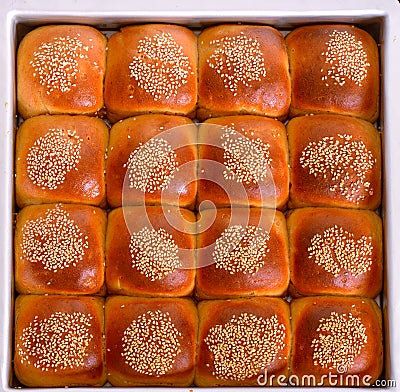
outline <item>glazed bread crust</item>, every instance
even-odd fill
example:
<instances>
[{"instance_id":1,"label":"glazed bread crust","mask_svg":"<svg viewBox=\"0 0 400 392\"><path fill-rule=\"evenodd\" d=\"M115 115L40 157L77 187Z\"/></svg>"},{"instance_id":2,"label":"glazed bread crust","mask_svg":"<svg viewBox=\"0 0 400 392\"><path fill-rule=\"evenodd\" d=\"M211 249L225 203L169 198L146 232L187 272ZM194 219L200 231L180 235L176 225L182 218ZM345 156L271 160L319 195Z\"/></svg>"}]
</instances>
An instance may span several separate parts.
<instances>
[{"instance_id":1,"label":"glazed bread crust","mask_svg":"<svg viewBox=\"0 0 400 392\"><path fill-rule=\"evenodd\" d=\"M245 114L261 115L282 120L286 118L289 110L290 100L290 81L287 54L283 36L277 29L267 26L233 25L221 25L213 27L209 27L202 31L198 38L199 64L199 98L197 116L201 121L207 118L230 115Z\"/></svg>"},{"instance_id":2,"label":"glazed bread crust","mask_svg":"<svg viewBox=\"0 0 400 392\"><path fill-rule=\"evenodd\" d=\"M279 211L253 208L249 210L238 208L231 209L217 209L214 224L204 232L202 222L206 224L213 214L212 210L206 210L201 213L198 227L200 232L197 242L197 254L198 266L196 278L196 296L200 299L215 299L232 298L246 296L282 296L286 294L289 282L288 242L285 216ZM241 237L237 244L237 234Z\"/></svg>"},{"instance_id":3,"label":"glazed bread crust","mask_svg":"<svg viewBox=\"0 0 400 392\"><path fill-rule=\"evenodd\" d=\"M16 140L16 161L15 165L16 177L15 181L16 201L20 208L32 204L55 203L59 202L86 204L106 207L105 164L105 157L109 134L107 126L101 119L85 116L56 115L52 116L43 115L28 119L18 129Z\"/></svg>"},{"instance_id":4,"label":"glazed bread crust","mask_svg":"<svg viewBox=\"0 0 400 392\"><path fill-rule=\"evenodd\" d=\"M102 386L106 381L106 377L103 344L104 323L103 298L98 297L72 296L60 296L22 295L16 298L15 309L15 347L14 368L17 378L23 385L31 387L95 386Z\"/></svg>"},{"instance_id":5,"label":"glazed bread crust","mask_svg":"<svg viewBox=\"0 0 400 392\"><path fill-rule=\"evenodd\" d=\"M375 212L364 210L341 209L335 208L304 208L290 211L287 215L287 221L289 237L291 281L293 288L292 295L349 295L375 298L382 289L383 252L382 247L382 223L380 218Z\"/></svg>"},{"instance_id":6,"label":"glazed bread crust","mask_svg":"<svg viewBox=\"0 0 400 392\"><path fill-rule=\"evenodd\" d=\"M106 353L108 376L108 381L114 386L173 386L188 387L193 383L195 367L196 345L198 325L198 319L196 307L192 300L187 298L171 299L151 299L117 296L111 296L107 298L105 311L106 339ZM145 351L140 359L135 355L135 351L129 353L130 347L135 350L134 341L143 339L143 347L149 341L148 345L149 351L157 347L154 359L147 357ZM132 343L123 342L127 330L132 327L132 323L136 323L134 339ZM171 358L170 353L177 354ZM133 359L130 354L134 355Z\"/></svg>"},{"instance_id":7,"label":"glazed bread crust","mask_svg":"<svg viewBox=\"0 0 400 392\"><path fill-rule=\"evenodd\" d=\"M317 382L324 380L324 385L329 385L329 373L341 376L346 384L346 375L358 375L361 384L364 376L370 376L367 380L372 385L382 372L383 356L382 319L380 309L373 300L356 297L310 297L293 300L291 304L292 342L292 351L290 365L291 375L295 375L300 379L305 375L315 375ZM329 335L332 335L331 346L327 345L325 350L318 351L324 335L327 343ZM339 337L335 341L335 335ZM341 380L337 378L337 383Z\"/></svg>"},{"instance_id":8,"label":"glazed bread crust","mask_svg":"<svg viewBox=\"0 0 400 392\"><path fill-rule=\"evenodd\" d=\"M77 25L50 25L37 28L26 35L19 45L17 56L17 91L18 111L24 119L43 114L81 114L88 115L99 114L104 107L103 90L103 82L106 66L106 37L93 27Z\"/></svg>"},{"instance_id":9,"label":"glazed bread crust","mask_svg":"<svg viewBox=\"0 0 400 392\"><path fill-rule=\"evenodd\" d=\"M107 219L107 215L105 211L99 208L85 205L65 204L46 204L28 206L21 210L17 216L14 245L15 253L15 283L17 291L22 294L56 294L73 295L102 293L104 286L105 262L105 238Z\"/></svg>"},{"instance_id":10,"label":"glazed bread crust","mask_svg":"<svg viewBox=\"0 0 400 392\"><path fill-rule=\"evenodd\" d=\"M333 115L315 115L293 118L287 125L290 156L291 178L291 184L288 207L293 208L316 206L321 207L338 207L375 210L381 204L381 141L379 132L368 122L347 116Z\"/></svg>"},{"instance_id":11,"label":"glazed bread crust","mask_svg":"<svg viewBox=\"0 0 400 392\"><path fill-rule=\"evenodd\" d=\"M292 117L308 114L333 113L358 117L374 123L379 116L379 89L380 79L378 46L372 37L365 31L351 25L315 25L301 27L294 30L286 36L286 42L289 58L292 92L290 115Z\"/></svg>"},{"instance_id":12,"label":"glazed bread crust","mask_svg":"<svg viewBox=\"0 0 400 392\"><path fill-rule=\"evenodd\" d=\"M212 118L202 123L199 128L199 175L197 205L206 200L212 200L217 207L244 206L276 208L282 210L286 208L289 192L289 185L288 146L285 126L277 120L253 115Z\"/></svg>"},{"instance_id":13,"label":"glazed bread crust","mask_svg":"<svg viewBox=\"0 0 400 392\"><path fill-rule=\"evenodd\" d=\"M194 116L197 100L197 55L196 36L190 29L181 26L162 24L148 24L123 27L120 32L113 34L108 41L107 68L105 79L105 102L107 109L107 117L113 123L121 119L139 114L152 113L159 113Z\"/></svg>"}]
</instances>

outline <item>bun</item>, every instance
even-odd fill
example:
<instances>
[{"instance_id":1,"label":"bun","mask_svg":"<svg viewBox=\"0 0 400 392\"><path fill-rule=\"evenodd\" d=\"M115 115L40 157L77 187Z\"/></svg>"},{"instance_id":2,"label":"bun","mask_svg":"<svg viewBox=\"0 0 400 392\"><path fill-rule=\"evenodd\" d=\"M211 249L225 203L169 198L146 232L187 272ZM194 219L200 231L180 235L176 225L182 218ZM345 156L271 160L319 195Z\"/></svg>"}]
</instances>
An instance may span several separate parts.
<instances>
[{"instance_id":1,"label":"bun","mask_svg":"<svg viewBox=\"0 0 400 392\"><path fill-rule=\"evenodd\" d=\"M184 117L168 115L153 114L139 116L120 121L111 128L108 153L106 179L107 183L107 194L109 205L113 208L123 205L158 204L168 204L179 205L180 207L193 208L195 203L197 187L196 179L197 175L197 166L195 162L197 158L197 128L190 119Z\"/></svg>"},{"instance_id":2,"label":"bun","mask_svg":"<svg viewBox=\"0 0 400 392\"><path fill-rule=\"evenodd\" d=\"M212 200L216 207L242 206L263 207L285 209L289 193L288 147L285 126L280 122L273 119L249 115L247 116L232 116L210 119L201 124L199 128L199 178L197 202L199 206L204 200Z\"/></svg>"},{"instance_id":3,"label":"bun","mask_svg":"<svg viewBox=\"0 0 400 392\"><path fill-rule=\"evenodd\" d=\"M196 308L191 299L150 299L127 297L113 296L107 298L105 311L106 319L106 353L108 380L113 386L176 386L187 387L191 385L194 377L198 321Z\"/></svg>"},{"instance_id":4,"label":"bun","mask_svg":"<svg viewBox=\"0 0 400 392\"><path fill-rule=\"evenodd\" d=\"M59 202L89 204L105 207L106 198L104 172L105 168L105 154L108 141L108 128L102 120L96 118L81 116L57 115L53 116L39 116L26 120L19 128L16 139L16 177L15 181L16 193L16 202L20 208L30 204L55 203Z\"/></svg>"},{"instance_id":5,"label":"bun","mask_svg":"<svg viewBox=\"0 0 400 392\"><path fill-rule=\"evenodd\" d=\"M159 113L183 115L194 115L197 99L197 58L196 35L190 30L182 26L163 24L148 24L125 27L111 36L108 43L107 70L105 80L105 98L108 119L112 122L138 114L149 113Z\"/></svg>"},{"instance_id":6,"label":"bun","mask_svg":"<svg viewBox=\"0 0 400 392\"><path fill-rule=\"evenodd\" d=\"M195 263L194 258L195 236L187 233L194 232L195 218L194 214L190 211L171 206L167 207L155 206L149 207L144 210L139 207L127 207L115 209L109 213L106 242L106 256L107 260L106 279L109 294L118 294L155 297L159 296L174 297L191 295L194 287L195 275ZM184 222L181 228L173 226L175 222Z\"/></svg>"},{"instance_id":7,"label":"bun","mask_svg":"<svg viewBox=\"0 0 400 392\"><path fill-rule=\"evenodd\" d=\"M350 25L314 25L299 27L288 34L286 40L291 74L292 88L292 98L290 110L290 117L308 114L333 113L358 117L373 122L379 117L379 84L380 80L379 67L379 57L377 45L373 38L365 31Z\"/></svg>"},{"instance_id":8,"label":"bun","mask_svg":"<svg viewBox=\"0 0 400 392\"><path fill-rule=\"evenodd\" d=\"M103 299L98 297L49 296L24 295L17 297L15 305L15 346L14 369L18 380L24 385L30 387L96 386L102 386L106 380L105 365L103 357Z\"/></svg>"},{"instance_id":9,"label":"bun","mask_svg":"<svg viewBox=\"0 0 400 392\"><path fill-rule=\"evenodd\" d=\"M105 262L104 256L106 223L106 212L96 207L68 204L64 205L60 204L52 204L27 206L18 213L15 234L15 283L17 291L24 294L63 294L67 295L80 294L93 294L98 293L102 290L104 282Z\"/></svg>"},{"instance_id":10,"label":"bun","mask_svg":"<svg viewBox=\"0 0 400 392\"><path fill-rule=\"evenodd\" d=\"M346 297L312 297L293 300L291 304L292 328L292 351L290 365L292 379L302 380L305 375L314 377L318 385L347 387L354 386L367 386L366 382L372 385L381 374L383 361L382 326L381 313L376 303L369 299ZM351 374L358 378L350 378ZM337 383L332 385L332 381Z\"/></svg>"},{"instance_id":11,"label":"bun","mask_svg":"<svg viewBox=\"0 0 400 392\"><path fill-rule=\"evenodd\" d=\"M287 375L291 341L290 336L289 305L281 299L261 297L250 299L203 301L198 304L199 318L199 333L198 352L195 381L195 385L202 387L233 386L259 386L258 381L260 377L264 378L267 373L269 377L278 375L281 377Z\"/></svg>"},{"instance_id":12,"label":"bun","mask_svg":"<svg viewBox=\"0 0 400 392\"><path fill-rule=\"evenodd\" d=\"M202 31L198 38L199 64L199 99L197 116L201 121L207 118L237 114L250 114L274 117L283 120L288 114L290 102L290 81L287 55L283 35L277 30L268 26L235 25L221 25L208 28Z\"/></svg>"},{"instance_id":13,"label":"bun","mask_svg":"<svg viewBox=\"0 0 400 392\"><path fill-rule=\"evenodd\" d=\"M305 208L290 211L287 221L289 234L291 281L297 293L303 295L316 295L327 294L360 296L375 298L382 289L382 223L380 217L373 211L330 208Z\"/></svg>"},{"instance_id":14,"label":"bun","mask_svg":"<svg viewBox=\"0 0 400 392\"><path fill-rule=\"evenodd\" d=\"M379 134L372 124L362 120L346 116L332 115L315 115L295 118L289 121L287 128L289 144L291 175L291 185L289 201L289 208L316 206L339 207L375 210L381 203L381 142Z\"/></svg>"},{"instance_id":15,"label":"bun","mask_svg":"<svg viewBox=\"0 0 400 392\"><path fill-rule=\"evenodd\" d=\"M231 209L218 209L213 225L204 232L203 228L213 217L213 210L202 211L198 224L199 233L197 243L197 250L198 266L196 280L196 296L201 299L224 298L246 296L281 296L285 294L289 283L288 243L285 217L281 212L267 209L249 209L235 208Z\"/></svg>"},{"instance_id":16,"label":"bun","mask_svg":"<svg viewBox=\"0 0 400 392\"><path fill-rule=\"evenodd\" d=\"M24 118L45 114L95 114L100 112L104 105L103 94L103 82L106 64L106 37L94 28L88 26L74 25L51 25L37 28L33 30L24 37L19 46L17 57L17 90L18 112Z\"/></svg>"}]
</instances>

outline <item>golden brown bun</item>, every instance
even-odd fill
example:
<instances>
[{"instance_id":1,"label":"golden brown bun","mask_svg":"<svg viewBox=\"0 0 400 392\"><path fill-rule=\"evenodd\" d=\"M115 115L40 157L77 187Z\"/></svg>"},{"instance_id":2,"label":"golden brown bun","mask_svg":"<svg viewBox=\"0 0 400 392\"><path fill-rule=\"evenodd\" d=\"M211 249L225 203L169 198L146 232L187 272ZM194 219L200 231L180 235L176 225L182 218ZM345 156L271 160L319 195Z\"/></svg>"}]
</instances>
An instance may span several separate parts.
<instances>
[{"instance_id":1,"label":"golden brown bun","mask_svg":"<svg viewBox=\"0 0 400 392\"><path fill-rule=\"evenodd\" d=\"M197 246L198 268L196 278L196 296L201 299L224 298L246 296L280 296L285 294L289 283L289 267L287 234L285 217L280 211L254 208L250 209L234 208L234 209L218 209L213 225L203 232L203 228L213 216L213 210L206 210L202 212L198 224L199 232Z\"/></svg>"},{"instance_id":2,"label":"golden brown bun","mask_svg":"<svg viewBox=\"0 0 400 392\"><path fill-rule=\"evenodd\" d=\"M71 25L52 25L37 28L26 35L19 46L17 58L17 90L18 110L22 117L26 118L42 114L94 114L103 108L103 82L106 65L106 37L97 30L89 26Z\"/></svg>"},{"instance_id":3,"label":"golden brown bun","mask_svg":"<svg viewBox=\"0 0 400 392\"><path fill-rule=\"evenodd\" d=\"M196 36L192 31L182 26L162 24L148 24L125 27L111 36L108 43L107 68L105 79L105 100L108 119L112 122L137 114L148 113L162 113L184 115L194 115L197 99L197 55Z\"/></svg>"},{"instance_id":4,"label":"golden brown bun","mask_svg":"<svg viewBox=\"0 0 400 392\"><path fill-rule=\"evenodd\" d=\"M365 31L350 25L314 25L297 28L286 36L286 41L289 59L292 88L292 98L290 110L290 117L313 113L334 113L359 117L372 122L378 118L379 112L379 57L377 45L373 38Z\"/></svg>"},{"instance_id":5,"label":"golden brown bun","mask_svg":"<svg viewBox=\"0 0 400 392\"><path fill-rule=\"evenodd\" d=\"M334 115L315 115L295 118L289 121L287 128L289 143L291 175L291 184L289 202L289 208L313 206L343 207L375 210L381 203L381 142L379 133L371 124L366 121L346 116Z\"/></svg>"},{"instance_id":6,"label":"golden brown bun","mask_svg":"<svg viewBox=\"0 0 400 392\"><path fill-rule=\"evenodd\" d=\"M106 325L106 353L108 381L115 386L175 386L186 387L191 385L193 381L195 368L196 345L198 329L197 308L191 299L150 299L116 296L107 297L105 313Z\"/></svg>"},{"instance_id":7,"label":"golden brown bun","mask_svg":"<svg viewBox=\"0 0 400 392\"><path fill-rule=\"evenodd\" d=\"M169 115L151 114L130 118L119 122L111 128L108 153L106 179L107 183L107 196L109 204L112 208L126 205L157 204L178 204L182 207L193 208L195 202L197 186L196 180L197 138L197 128L189 118ZM155 155L159 159L154 161Z\"/></svg>"},{"instance_id":8,"label":"golden brown bun","mask_svg":"<svg viewBox=\"0 0 400 392\"><path fill-rule=\"evenodd\" d=\"M296 375L299 381L306 380L303 376L314 376L317 384L329 386L369 386L365 383L372 385L381 374L383 359L383 347L381 311L373 300L353 297L332 297L297 298L291 302L292 332L292 351L290 365L291 375ZM296 381L295 377L290 377Z\"/></svg>"},{"instance_id":9,"label":"golden brown bun","mask_svg":"<svg viewBox=\"0 0 400 392\"><path fill-rule=\"evenodd\" d=\"M201 120L211 117L239 114L255 114L278 118L283 120L288 114L290 102L290 81L287 54L283 36L277 29L267 26L233 25L221 25L205 29L198 37L199 65L199 105L196 116Z\"/></svg>"},{"instance_id":10,"label":"golden brown bun","mask_svg":"<svg viewBox=\"0 0 400 392\"><path fill-rule=\"evenodd\" d=\"M103 309L104 301L101 297L47 296L24 295L17 297L15 305L15 347L14 368L17 378L23 385L31 387L95 386L102 386L106 380L103 346L104 320Z\"/></svg>"},{"instance_id":11,"label":"golden brown bun","mask_svg":"<svg viewBox=\"0 0 400 392\"><path fill-rule=\"evenodd\" d=\"M14 245L15 251L15 284L18 292L24 294L96 294L102 289L104 283L105 263L104 251L105 247L106 217L106 212L98 208L84 205L62 204L28 206L21 210L17 216Z\"/></svg>"},{"instance_id":12,"label":"golden brown bun","mask_svg":"<svg viewBox=\"0 0 400 392\"><path fill-rule=\"evenodd\" d=\"M255 298L251 299L202 301L198 304L199 318L199 335L195 385L203 387L218 386L259 386L258 382L264 382L265 376L287 376L291 341L290 336L289 306L284 300L275 298Z\"/></svg>"},{"instance_id":13,"label":"golden brown bun","mask_svg":"<svg viewBox=\"0 0 400 392\"><path fill-rule=\"evenodd\" d=\"M249 115L247 116L232 116L210 119L201 124L199 130L199 179L197 205L206 200L212 200L217 207L225 207L240 205L285 209L289 193L288 147L285 126L277 120L262 117ZM232 151L237 155L232 159ZM235 131L231 137L230 131ZM235 150L239 149L239 153Z\"/></svg>"},{"instance_id":14,"label":"golden brown bun","mask_svg":"<svg viewBox=\"0 0 400 392\"><path fill-rule=\"evenodd\" d=\"M107 262L106 275L106 281L109 293L139 296L148 296L155 297L160 296L171 297L191 295L194 287L195 275L194 249L196 240L194 235L195 215L190 211L168 206L161 207L149 206L145 210L140 207L128 207L112 210L109 214L106 241L106 258ZM178 221L184 226L175 226Z\"/></svg>"},{"instance_id":15,"label":"golden brown bun","mask_svg":"<svg viewBox=\"0 0 400 392\"><path fill-rule=\"evenodd\" d=\"M30 204L38 204L62 202L69 203L78 203L105 206L106 200L104 171L105 167L105 154L108 141L108 128L102 120L85 116L77 116L59 115L51 116L46 115L34 117L25 121L18 130L16 140L16 202L20 208Z\"/></svg>"},{"instance_id":16,"label":"golden brown bun","mask_svg":"<svg viewBox=\"0 0 400 392\"><path fill-rule=\"evenodd\" d=\"M303 295L320 295L327 294L360 296L375 298L382 289L382 223L380 217L373 211L330 208L305 208L291 211L287 219L289 238L291 281L296 292Z\"/></svg>"}]
</instances>

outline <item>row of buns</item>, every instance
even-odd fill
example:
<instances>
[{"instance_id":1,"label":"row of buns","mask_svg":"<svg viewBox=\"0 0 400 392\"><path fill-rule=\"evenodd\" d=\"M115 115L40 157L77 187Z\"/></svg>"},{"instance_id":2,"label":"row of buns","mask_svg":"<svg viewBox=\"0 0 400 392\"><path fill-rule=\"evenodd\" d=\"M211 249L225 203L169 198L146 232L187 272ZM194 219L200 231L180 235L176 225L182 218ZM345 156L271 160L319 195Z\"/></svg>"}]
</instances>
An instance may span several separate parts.
<instances>
[{"instance_id":1,"label":"row of buns","mask_svg":"<svg viewBox=\"0 0 400 392\"><path fill-rule=\"evenodd\" d=\"M24 294L115 295L162 297L182 297L194 294L197 299L233 298L243 296L284 296L288 293L295 297L311 295L346 295L376 297L382 289L382 225L380 217L373 211L330 208L308 208L292 210L285 216L282 212L268 209L229 208L203 211L196 216L192 211L170 206L126 207L114 209L108 214L97 207L68 204L27 206L18 213L15 234L15 283L17 291Z\"/></svg>"},{"instance_id":2,"label":"row of buns","mask_svg":"<svg viewBox=\"0 0 400 392\"><path fill-rule=\"evenodd\" d=\"M281 121L260 116L231 116L209 119L197 126L188 118L174 115L148 114L129 118L114 124L110 131L103 120L87 116L51 115L38 116L24 121L18 130L16 141L16 201L19 208L32 204L61 202L68 203L81 203L113 208L123 205L158 204L171 204L198 211L204 201L210 200L219 208L230 206L267 207L281 209L314 206L342 207L373 210L379 207L381 200L381 136L373 125L363 120L341 115L326 114L296 117L285 126Z\"/></svg>"},{"instance_id":3,"label":"row of buns","mask_svg":"<svg viewBox=\"0 0 400 392\"><path fill-rule=\"evenodd\" d=\"M337 297L333 296L296 299L290 303L278 298L247 298L225 301L202 301L196 304L189 298L166 299L114 296L104 299L99 297L20 296L16 299L14 370L22 385L34 387L87 386L103 386L107 381L114 386L259 386L286 385L312 387L318 386L365 387L372 385L382 372L382 323L380 309L373 300L354 297Z\"/></svg>"},{"instance_id":4,"label":"row of buns","mask_svg":"<svg viewBox=\"0 0 400 392\"><path fill-rule=\"evenodd\" d=\"M280 119L312 113L335 113L355 116L373 122L377 119L379 111L379 56L377 44L368 32L352 25L313 25L296 28L286 37L275 28L263 25L224 24L206 28L198 35L184 26L162 24L128 25L108 38L94 27L75 25L52 25L39 27L28 33L20 43L17 60L18 112L25 118L43 114L89 114L102 115L104 111L111 122L143 113L164 113L196 117L202 120L211 117L239 114L261 115Z\"/></svg>"}]
</instances>

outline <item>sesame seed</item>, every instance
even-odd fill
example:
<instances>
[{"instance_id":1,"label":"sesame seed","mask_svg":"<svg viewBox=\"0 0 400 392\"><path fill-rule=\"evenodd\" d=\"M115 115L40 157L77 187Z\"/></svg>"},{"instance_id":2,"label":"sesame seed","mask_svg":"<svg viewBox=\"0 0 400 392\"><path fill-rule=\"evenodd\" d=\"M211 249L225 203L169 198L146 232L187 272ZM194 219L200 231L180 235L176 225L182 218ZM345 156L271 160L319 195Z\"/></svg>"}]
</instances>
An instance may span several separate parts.
<instances>
[{"instance_id":1,"label":"sesame seed","mask_svg":"<svg viewBox=\"0 0 400 392\"><path fill-rule=\"evenodd\" d=\"M85 366L85 359L89 356L88 349L93 337L89 330L93 317L89 314L84 314L80 312L69 313L57 312L41 320L36 315L31 323L30 322L28 327L24 328L17 344L17 350L22 363L33 364L34 367L44 372L70 369L74 369Z\"/></svg>"},{"instance_id":2,"label":"sesame seed","mask_svg":"<svg viewBox=\"0 0 400 392\"><path fill-rule=\"evenodd\" d=\"M221 145L224 150L224 164L226 169L223 173L225 179L230 180L235 180L247 184L253 183L255 184L260 182L266 178L268 174L272 160L270 156L269 144L265 144L260 138L252 139L242 136L232 128L227 128L221 137L222 143Z\"/></svg>"},{"instance_id":3,"label":"sesame seed","mask_svg":"<svg viewBox=\"0 0 400 392\"><path fill-rule=\"evenodd\" d=\"M225 37L210 41L210 45L216 46L210 57L206 60L210 68L214 69L220 76L224 84L225 88L229 90L236 96L238 91L238 87L240 83L245 86L252 87L251 82L256 81L261 81L262 77L266 78L266 72L263 55L260 49L260 44L256 38L250 38L242 32L238 35L233 37Z\"/></svg>"},{"instance_id":4,"label":"sesame seed","mask_svg":"<svg viewBox=\"0 0 400 392\"><path fill-rule=\"evenodd\" d=\"M371 186L370 182L366 181L366 176L370 173L376 162L371 151L367 149L363 141L353 141L351 135L341 134L337 134L338 139L331 137L325 137L318 141L311 142L303 149L300 159L300 163L303 168L307 168L310 175L322 178L330 182L329 191L336 192L343 196L348 200L357 204L362 200L373 194L373 190Z\"/></svg>"},{"instance_id":5,"label":"sesame seed","mask_svg":"<svg viewBox=\"0 0 400 392\"><path fill-rule=\"evenodd\" d=\"M176 154L169 143L165 140L161 138L153 138L144 144L140 144L130 155L129 160L122 166L128 168L128 173L130 188L134 188L144 192L154 193L156 191L162 189L167 189L176 172L178 171L178 163L176 160Z\"/></svg>"},{"instance_id":6,"label":"sesame seed","mask_svg":"<svg viewBox=\"0 0 400 392\"><path fill-rule=\"evenodd\" d=\"M349 272L355 277L367 272L371 269L373 245L371 236L363 236L357 240L354 238L354 234L349 232L336 225L327 229L321 234L315 234L311 240L311 245L308 249L309 255L309 259L313 259L316 264L323 267L326 271L331 273L336 277L344 270Z\"/></svg>"},{"instance_id":7,"label":"sesame seed","mask_svg":"<svg viewBox=\"0 0 400 392\"><path fill-rule=\"evenodd\" d=\"M31 263L41 263L44 269L55 272L74 266L82 260L88 245L87 237L83 235L79 227L69 216L68 212L63 209L61 204L57 204L54 208L48 209L43 216L35 220L27 220L22 228L22 240L20 246L22 253L20 259L25 260Z\"/></svg>"},{"instance_id":8,"label":"sesame seed","mask_svg":"<svg viewBox=\"0 0 400 392\"><path fill-rule=\"evenodd\" d=\"M182 266L178 256L178 248L172 236L161 228L156 230L145 227L138 232L132 234L129 247L131 256L132 267L136 269L142 274L151 279L151 281L159 280Z\"/></svg>"},{"instance_id":9,"label":"sesame seed","mask_svg":"<svg viewBox=\"0 0 400 392\"><path fill-rule=\"evenodd\" d=\"M285 327L281 322L279 324L277 314L269 318L258 317L254 314L242 313L237 317L234 314L229 322L223 325L219 324L210 329L204 341L212 354L213 364L213 370L212 374L218 379L240 381L254 376L271 364L276 358L279 352L285 349L286 345L284 341L286 336Z\"/></svg>"},{"instance_id":10,"label":"sesame seed","mask_svg":"<svg viewBox=\"0 0 400 392\"><path fill-rule=\"evenodd\" d=\"M139 87L145 90L148 94L152 95L154 100L168 99L177 95L180 88L188 82L188 76L191 70L190 62L188 57L184 55L183 47L176 42L170 33L162 33L140 40L137 49L139 56L134 56L129 66L130 72L130 77L134 78L137 82Z\"/></svg>"},{"instance_id":11,"label":"sesame seed","mask_svg":"<svg viewBox=\"0 0 400 392\"><path fill-rule=\"evenodd\" d=\"M232 274L239 272L254 275L265 263L265 259L266 255L269 251L267 244L270 238L268 233L259 227L249 225L245 227L237 224L226 229L221 236L216 240L215 247L213 254L213 260L217 269L223 269Z\"/></svg>"},{"instance_id":12,"label":"sesame seed","mask_svg":"<svg viewBox=\"0 0 400 392\"><path fill-rule=\"evenodd\" d=\"M322 318L318 321L320 323L316 331L319 332L318 338L313 339L311 346L313 349L313 355L314 365L333 370L339 371L342 373L349 370L354 364L356 357L360 354L362 349L367 342L366 328L358 317L354 317L352 313L345 313L340 315L335 312L331 312L329 318Z\"/></svg>"},{"instance_id":13,"label":"sesame seed","mask_svg":"<svg viewBox=\"0 0 400 392\"><path fill-rule=\"evenodd\" d=\"M358 41L353 34L346 31L339 31L335 30L329 35L330 39L326 44L328 48L320 54L325 58L325 64L329 65L326 75L322 76L322 80L332 79L334 85L343 86L347 80L354 82L358 86L362 87L362 82L366 79L368 68L370 64L367 60L368 56L364 50L362 41ZM325 69L321 69L321 73L323 73ZM329 82L325 84L329 87Z\"/></svg>"},{"instance_id":14,"label":"sesame seed","mask_svg":"<svg viewBox=\"0 0 400 392\"><path fill-rule=\"evenodd\" d=\"M39 75L39 83L46 88L46 93L49 95L55 90L65 93L70 91L72 87L77 86L73 83L77 78L79 71L79 59L88 60L87 52L89 48L83 44L83 42L77 38L67 36L55 38L49 42L43 42L34 53L30 65L34 68L33 76Z\"/></svg>"},{"instance_id":15,"label":"sesame seed","mask_svg":"<svg viewBox=\"0 0 400 392\"><path fill-rule=\"evenodd\" d=\"M60 129L51 129L42 137L36 139L32 147L30 147L27 157L27 170L28 176L33 183L42 189L46 189L53 190L57 189L60 184L64 183L67 174L72 170L77 170L77 166L81 158L81 145L84 140L77 136L75 131Z\"/></svg>"},{"instance_id":16,"label":"sesame seed","mask_svg":"<svg viewBox=\"0 0 400 392\"><path fill-rule=\"evenodd\" d=\"M152 376L159 377L171 371L174 365L176 358L181 352L181 344L182 334L174 325L168 312L162 312L160 309L155 311L149 311L137 317L124 332L122 339L123 352L121 354L127 364L136 372Z\"/></svg>"}]
</instances>

